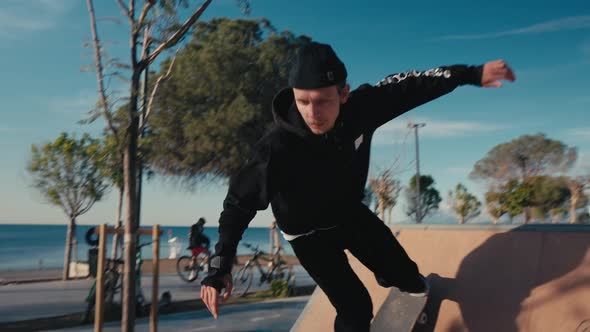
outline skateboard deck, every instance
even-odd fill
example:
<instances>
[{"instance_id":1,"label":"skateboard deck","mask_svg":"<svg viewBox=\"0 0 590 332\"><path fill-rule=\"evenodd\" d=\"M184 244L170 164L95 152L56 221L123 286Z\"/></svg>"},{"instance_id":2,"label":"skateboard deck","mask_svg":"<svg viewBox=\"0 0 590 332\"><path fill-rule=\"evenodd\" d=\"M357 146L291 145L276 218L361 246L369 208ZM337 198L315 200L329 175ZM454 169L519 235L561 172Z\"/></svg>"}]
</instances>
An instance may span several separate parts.
<instances>
[{"instance_id":1,"label":"skateboard deck","mask_svg":"<svg viewBox=\"0 0 590 332\"><path fill-rule=\"evenodd\" d=\"M424 312L428 296L418 297L411 296L407 293L401 292L396 288L392 286L387 297L377 313L371 326L371 332L391 331L392 332L408 332L412 331L416 324L426 324L428 316Z\"/></svg>"}]
</instances>

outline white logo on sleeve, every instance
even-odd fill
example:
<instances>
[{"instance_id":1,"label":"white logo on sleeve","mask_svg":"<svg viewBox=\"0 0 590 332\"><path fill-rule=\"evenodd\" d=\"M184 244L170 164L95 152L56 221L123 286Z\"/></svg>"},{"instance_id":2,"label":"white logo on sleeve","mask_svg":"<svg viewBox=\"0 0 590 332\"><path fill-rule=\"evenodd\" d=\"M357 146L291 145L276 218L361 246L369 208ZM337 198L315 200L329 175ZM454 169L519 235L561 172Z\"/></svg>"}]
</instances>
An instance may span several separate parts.
<instances>
[{"instance_id":1,"label":"white logo on sleeve","mask_svg":"<svg viewBox=\"0 0 590 332\"><path fill-rule=\"evenodd\" d=\"M386 77L380 81L375 85L382 86L390 84L396 84L401 82L405 80L410 77L418 77L422 76L435 77L439 77L450 78L452 74L450 70L448 69L443 70L443 68L436 68L430 69L422 72L416 71L409 71L390 75Z\"/></svg>"},{"instance_id":2,"label":"white logo on sleeve","mask_svg":"<svg viewBox=\"0 0 590 332\"><path fill-rule=\"evenodd\" d=\"M355 150L358 150L359 146L362 144L363 140L363 134L361 134L355 141Z\"/></svg>"}]
</instances>

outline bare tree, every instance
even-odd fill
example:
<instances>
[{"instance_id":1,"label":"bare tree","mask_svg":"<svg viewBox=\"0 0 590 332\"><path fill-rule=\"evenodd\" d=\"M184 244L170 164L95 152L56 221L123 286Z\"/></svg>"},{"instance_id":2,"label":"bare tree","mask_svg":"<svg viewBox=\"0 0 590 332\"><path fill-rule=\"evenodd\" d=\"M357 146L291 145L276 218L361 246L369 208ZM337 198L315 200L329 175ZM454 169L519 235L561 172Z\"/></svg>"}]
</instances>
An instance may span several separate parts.
<instances>
[{"instance_id":1,"label":"bare tree","mask_svg":"<svg viewBox=\"0 0 590 332\"><path fill-rule=\"evenodd\" d=\"M386 211L389 211L389 223L391 223L391 210L395 207L401 188L399 180L393 179L391 170L388 169L380 173L378 177L369 179L369 185L376 197L378 208L380 218L385 222L387 222L386 217Z\"/></svg>"},{"instance_id":2,"label":"bare tree","mask_svg":"<svg viewBox=\"0 0 590 332\"><path fill-rule=\"evenodd\" d=\"M93 1L87 0L95 58L96 73L100 98L99 106L110 130L118 137L123 137L119 145L123 147L123 178L125 202L125 248L124 252L125 266L123 276L123 306L122 331L133 331L135 318L135 256L137 240L138 214L138 199L137 188L138 174L138 137L146 126L149 115L146 103L140 105L140 79L150 64L152 64L161 53L174 47L191 29L213 0L205 0L181 23L179 19L179 6L188 7L190 0L149 0L141 1L129 0L127 5L121 0L117 0L123 16L128 20L130 31L129 37L130 57L130 64L125 67L129 70L129 95L126 106L127 110L124 122L118 129L114 124L112 109L104 83L105 75L102 60L102 49L97 29ZM249 8L247 1L238 1L246 12ZM160 83L156 83L150 99L155 95ZM117 130L124 130L120 134ZM159 78L156 82L162 82Z\"/></svg>"}]
</instances>

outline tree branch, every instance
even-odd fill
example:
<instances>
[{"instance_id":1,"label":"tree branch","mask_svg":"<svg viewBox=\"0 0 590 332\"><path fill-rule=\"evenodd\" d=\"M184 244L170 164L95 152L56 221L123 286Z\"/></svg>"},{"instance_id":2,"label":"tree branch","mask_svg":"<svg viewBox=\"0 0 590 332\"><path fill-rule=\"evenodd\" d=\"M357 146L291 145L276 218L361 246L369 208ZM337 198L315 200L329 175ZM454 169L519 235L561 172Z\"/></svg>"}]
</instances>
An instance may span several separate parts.
<instances>
[{"instance_id":1,"label":"tree branch","mask_svg":"<svg viewBox=\"0 0 590 332\"><path fill-rule=\"evenodd\" d=\"M151 43L150 38L151 40L151 34L149 26L146 26L144 29L144 34L143 41L142 50L140 58L143 59L144 59L148 51L149 47L149 46Z\"/></svg>"},{"instance_id":2,"label":"tree branch","mask_svg":"<svg viewBox=\"0 0 590 332\"><path fill-rule=\"evenodd\" d=\"M134 27L135 33L138 33L141 28L143 27L144 21L147 16L148 13L155 3L155 0L148 0L143 7L137 22L137 25Z\"/></svg>"},{"instance_id":3,"label":"tree branch","mask_svg":"<svg viewBox=\"0 0 590 332\"><path fill-rule=\"evenodd\" d=\"M93 206L96 201L94 199L90 199L86 202L86 206L84 207L83 208L81 203L80 205L77 216L82 215L89 211L92 206Z\"/></svg>"},{"instance_id":4,"label":"tree branch","mask_svg":"<svg viewBox=\"0 0 590 332\"><path fill-rule=\"evenodd\" d=\"M95 54L95 62L97 69L96 74L99 87L99 93L101 100L103 111L104 116L107 122L108 127L111 131L118 145L119 141L117 131L113 124L113 120L104 85L104 76L102 63L102 59L99 40L98 38L96 24L94 9L92 0L87 0L88 11L90 18L91 28L93 43Z\"/></svg>"},{"instance_id":5,"label":"tree branch","mask_svg":"<svg viewBox=\"0 0 590 332\"><path fill-rule=\"evenodd\" d=\"M174 57L171 62L165 75L162 75L158 78L150 95L144 120L140 124L140 128L139 132L143 132L146 122L147 124L149 116L151 113L154 99L161 82L168 80L171 76L171 72L178 54L178 50L177 50Z\"/></svg>"},{"instance_id":6,"label":"tree branch","mask_svg":"<svg viewBox=\"0 0 590 332\"><path fill-rule=\"evenodd\" d=\"M146 66L152 63L155 59L162 51L175 45L198 19L206 9L213 0L206 0L200 8L196 10L174 34L168 39L161 44L146 58L141 60L144 64L142 65Z\"/></svg>"},{"instance_id":7,"label":"tree branch","mask_svg":"<svg viewBox=\"0 0 590 332\"><path fill-rule=\"evenodd\" d=\"M125 15L125 16L130 17L130 12L126 5L124 4L122 0L117 0L117 2L119 6L122 10Z\"/></svg>"}]
</instances>

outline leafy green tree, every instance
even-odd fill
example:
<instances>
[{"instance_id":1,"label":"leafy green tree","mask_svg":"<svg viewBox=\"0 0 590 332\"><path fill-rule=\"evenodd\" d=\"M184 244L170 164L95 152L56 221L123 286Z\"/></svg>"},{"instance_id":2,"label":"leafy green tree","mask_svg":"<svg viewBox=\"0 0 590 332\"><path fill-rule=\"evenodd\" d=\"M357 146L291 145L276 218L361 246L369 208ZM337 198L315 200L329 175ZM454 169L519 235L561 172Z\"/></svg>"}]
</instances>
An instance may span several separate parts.
<instances>
[{"instance_id":1,"label":"leafy green tree","mask_svg":"<svg viewBox=\"0 0 590 332\"><path fill-rule=\"evenodd\" d=\"M420 224L426 216L439 208L439 205L442 200L437 189L434 188L435 181L430 175L420 175L420 209L417 220ZM417 194L416 181L416 174L411 179L405 194L406 194L407 204L406 214L415 218L417 213L416 198Z\"/></svg>"},{"instance_id":2,"label":"leafy green tree","mask_svg":"<svg viewBox=\"0 0 590 332\"><path fill-rule=\"evenodd\" d=\"M490 185L498 187L505 185L511 180L518 179L522 182L527 182L530 177L545 175L551 175L561 172L565 172L572 167L577 158L577 148L569 147L560 141L549 139L543 132L535 135L524 135L509 142L500 144L491 149L484 158L476 162L470 175L472 179L489 181ZM528 207L523 208L525 223L531 219Z\"/></svg>"},{"instance_id":3,"label":"leafy green tree","mask_svg":"<svg viewBox=\"0 0 590 332\"><path fill-rule=\"evenodd\" d=\"M511 224L514 217L523 213L524 212L524 208L530 206L532 198L532 185L528 183L522 183L518 180L515 179L508 181L508 183L502 187L502 193L501 197L502 209L509 215ZM524 222L525 223L529 222L525 217Z\"/></svg>"},{"instance_id":4,"label":"leafy green tree","mask_svg":"<svg viewBox=\"0 0 590 332\"><path fill-rule=\"evenodd\" d=\"M459 224L463 224L476 217L480 214L481 210L481 203L474 195L470 193L464 185L460 183L458 183L454 191L449 191L448 195L450 204L453 211L458 217Z\"/></svg>"},{"instance_id":5,"label":"leafy green tree","mask_svg":"<svg viewBox=\"0 0 590 332\"><path fill-rule=\"evenodd\" d=\"M506 212L502 204L503 200L502 193L495 190L489 190L485 195L485 201L486 209L488 213L492 219L494 224L498 224L499 220Z\"/></svg>"},{"instance_id":6,"label":"leafy green tree","mask_svg":"<svg viewBox=\"0 0 590 332\"><path fill-rule=\"evenodd\" d=\"M199 22L188 45L177 54L170 79L161 85L151 117L151 131L148 139L151 152L150 162L154 171L167 175L179 176L183 180L192 183L210 176L224 178L230 176L244 164L256 142L272 123L271 103L276 92L287 85L289 63L300 45L309 41L308 37L297 37L287 31L278 33L266 19L252 20L217 18L207 22ZM172 58L163 62L161 72L165 71Z\"/></svg>"},{"instance_id":7,"label":"leafy green tree","mask_svg":"<svg viewBox=\"0 0 590 332\"><path fill-rule=\"evenodd\" d=\"M567 179L564 177L537 176L531 178L528 180L532 187L531 193L530 204L533 208L533 213L538 220L545 221L548 215L550 215L555 218L570 199L571 195L567 183Z\"/></svg>"},{"instance_id":8,"label":"leafy green tree","mask_svg":"<svg viewBox=\"0 0 590 332\"><path fill-rule=\"evenodd\" d=\"M475 166L470 175L474 179L492 180L504 184L511 179L519 179L523 180L533 176L546 175L551 175L558 172L564 172L571 168L577 159L577 148L570 147L559 141L547 138L545 134L540 133L535 135L524 135L507 143L503 143L496 146L489 151L484 158L476 162Z\"/></svg>"},{"instance_id":9,"label":"leafy green tree","mask_svg":"<svg viewBox=\"0 0 590 332\"><path fill-rule=\"evenodd\" d=\"M61 208L67 216L69 220L66 239L63 280L69 279L69 269L76 230L76 218L90 210L94 203L101 199L108 187L103 176L100 171L101 165L100 151L101 147L99 141L87 135L78 140L63 132L55 141L41 145L32 145L32 155L27 167L30 176L34 187L38 189L48 202Z\"/></svg>"}]
</instances>

